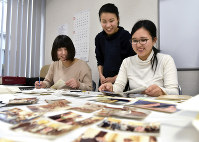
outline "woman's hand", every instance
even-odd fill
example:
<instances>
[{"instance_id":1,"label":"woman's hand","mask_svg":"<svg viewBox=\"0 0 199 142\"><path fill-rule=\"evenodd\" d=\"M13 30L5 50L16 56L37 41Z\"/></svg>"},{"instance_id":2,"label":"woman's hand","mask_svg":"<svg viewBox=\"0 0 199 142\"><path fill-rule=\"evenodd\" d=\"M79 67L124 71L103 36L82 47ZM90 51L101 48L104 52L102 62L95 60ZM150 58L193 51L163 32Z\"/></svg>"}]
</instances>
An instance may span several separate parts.
<instances>
[{"instance_id":1,"label":"woman's hand","mask_svg":"<svg viewBox=\"0 0 199 142\"><path fill-rule=\"evenodd\" d=\"M102 84L99 88L99 91L108 91L112 92L113 91L113 87L112 83L104 83L106 84Z\"/></svg>"},{"instance_id":2,"label":"woman's hand","mask_svg":"<svg viewBox=\"0 0 199 142\"><path fill-rule=\"evenodd\" d=\"M100 75L100 80L101 84L107 83L105 82L106 80L106 78L102 75Z\"/></svg>"},{"instance_id":3,"label":"woman's hand","mask_svg":"<svg viewBox=\"0 0 199 142\"><path fill-rule=\"evenodd\" d=\"M41 80L39 84L39 81L36 81L35 84L35 88L39 89L42 88L46 88L46 84L42 81Z\"/></svg>"},{"instance_id":4,"label":"woman's hand","mask_svg":"<svg viewBox=\"0 0 199 142\"><path fill-rule=\"evenodd\" d=\"M117 76L113 76L115 77L108 77L105 79L105 83L109 83L107 82L114 83L115 81Z\"/></svg>"},{"instance_id":5,"label":"woman's hand","mask_svg":"<svg viewBox=\"0 0 199 142\"><path fill-rule=\"evenodd\" d=\"M162 89L158 86L154 84L150 86L143 92L146 94L150 96L155 97L163 95L165 95L165 94Z\"/></svg>"},{"instance_id":6,"label":"woman's hand","mask_svg":"<svg viewBox=\"0 0 199 142\"><path fill-rule=\"evenodd\" d=\"M71 79L67 81L66 80L66 84L65 82L66 86L70 87L74 89L78 89L80 87L80 83L76 80L72 78L73 79Z\"/></svg>"}]
</instances>

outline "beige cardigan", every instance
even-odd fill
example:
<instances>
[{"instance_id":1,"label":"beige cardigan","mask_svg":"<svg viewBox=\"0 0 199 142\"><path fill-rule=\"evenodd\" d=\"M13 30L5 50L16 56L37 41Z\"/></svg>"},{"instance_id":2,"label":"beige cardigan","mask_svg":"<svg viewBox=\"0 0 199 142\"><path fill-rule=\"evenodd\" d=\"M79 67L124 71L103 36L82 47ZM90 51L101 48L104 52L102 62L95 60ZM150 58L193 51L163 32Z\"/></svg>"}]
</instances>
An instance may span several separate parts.
<instances>
[{"instance_id":1,"label":"beige cardigan","mask_svg":"<svg viewBox=\"0 0 199 142\"><path fill-rule=\"evenodd\" d=\"M61 79L66 82L68 80L73 78L80 82L80 87L76 89L85 90L92 90L92 77L91 70L87 63L79 59L78 60L78 61L74 63L74 64L69 67L65 67L62 63L61 61L57 61L53 62L50 66L47 74L44 80L44 82L47 86L48 88L50 87L59 80ZM61 88L58 89L71 89L73 88L67 87L69 86L65 86Z\"/></svg>"}]
</instances>

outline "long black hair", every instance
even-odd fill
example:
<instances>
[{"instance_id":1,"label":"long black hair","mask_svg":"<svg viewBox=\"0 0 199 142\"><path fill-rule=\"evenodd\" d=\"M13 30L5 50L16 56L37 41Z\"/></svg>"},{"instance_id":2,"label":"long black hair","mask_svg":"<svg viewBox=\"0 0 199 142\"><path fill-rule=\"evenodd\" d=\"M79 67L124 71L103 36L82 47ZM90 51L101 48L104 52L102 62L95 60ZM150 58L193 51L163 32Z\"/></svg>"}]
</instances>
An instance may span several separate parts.
<instances>
[{"instance_id":1,"label":"long black hair","mask_svg":"<svg viewBox=\"0 0 199 142\"><path fill-rule=\"evenodd\" d=\"M146 29L149 33L151 36L153 41L156 37L157 39L156 32L157 32L155 24L151 21L149 20L141 20L137 22L136 23L133 27L131 33L131 37L138 29L142 28ZM153 49L154 53L153 56L151 60L152 68L154 71L155 73L157 66L158 63L157 54L161 51L159 50L153 46L152 51Z\"/></svg>"}]
</instances>

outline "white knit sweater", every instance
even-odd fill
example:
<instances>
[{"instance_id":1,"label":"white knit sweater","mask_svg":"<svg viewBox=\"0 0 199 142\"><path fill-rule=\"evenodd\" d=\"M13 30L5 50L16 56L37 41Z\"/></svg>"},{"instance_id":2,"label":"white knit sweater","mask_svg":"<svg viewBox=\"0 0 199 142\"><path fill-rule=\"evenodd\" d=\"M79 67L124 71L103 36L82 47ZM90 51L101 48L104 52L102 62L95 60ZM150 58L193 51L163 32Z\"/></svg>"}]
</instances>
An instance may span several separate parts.
<instances>
[{"instance_id":1,"label":"white knit sweater","mask_svg":"<svg viewBox=\"0 0 199 142\"><path fill-rule=\"evenodd\" d=\"M151 59L154 53L153 50L147 59L147 60L143 61L139 59L138 55L132 56L125 59L123 61L122 65L121 65L119 73L115 82L113 86L113 91L116 92L123 92L125 86L128 80L129 80L130 91L131 90L142 87L148 87L153 84L157 85L167 94L173 95L178 94L178 86L177 71L173 58L169 55L164 54L160 53L157 54L158 64L155 72L152 70Z\"/></svg>"}]
</instances>

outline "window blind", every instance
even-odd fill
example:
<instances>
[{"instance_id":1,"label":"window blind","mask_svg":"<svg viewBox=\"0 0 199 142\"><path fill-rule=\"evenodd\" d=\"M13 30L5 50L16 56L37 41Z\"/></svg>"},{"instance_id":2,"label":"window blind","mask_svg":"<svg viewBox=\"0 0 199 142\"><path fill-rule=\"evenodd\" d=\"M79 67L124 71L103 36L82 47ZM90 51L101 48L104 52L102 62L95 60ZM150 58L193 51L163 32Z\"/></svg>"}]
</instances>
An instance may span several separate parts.
<instances>
[{"instance_id":1,"label":"window blind","mask_svg":"<svg viewBox=\"0 0 199 142\"><path fill-rule=\"evenodd\" d=\"M45 16L45 0L7 0L7 9L6 32L5 44L4 67L4 76L13 76L30 77L34 77L39 76L40 69L44 63L44 50Z\"/></svg>"}]
</instances>

